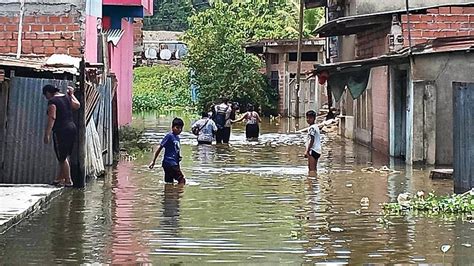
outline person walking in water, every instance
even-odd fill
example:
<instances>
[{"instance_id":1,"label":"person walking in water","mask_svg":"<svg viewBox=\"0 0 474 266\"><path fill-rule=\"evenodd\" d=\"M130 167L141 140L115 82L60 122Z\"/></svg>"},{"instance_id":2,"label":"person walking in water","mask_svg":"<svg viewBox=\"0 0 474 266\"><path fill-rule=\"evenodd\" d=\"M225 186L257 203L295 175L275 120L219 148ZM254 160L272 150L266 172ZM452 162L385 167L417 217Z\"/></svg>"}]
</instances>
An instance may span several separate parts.
<instances>
[{"instance_id":1,"label":"person walking in water","mask_svg":"<svg viewBox=\"0 0 474 266\"><path fill-rule=\"evenodd\" d=\"M173 183L176 179L178 182L178 184L185 184L186 180L180 168L180 163L181 159L180 152L180 142L179 133L180 135L184 126L184 121L179 118L174 118L172 122L171 131L164 137L155 153L152 161L149 166L150 170L154 168L156 160L160 153L163 148L165 149L165 153L163 157L162 165L164 172L165 176L164 178L166 183Z\"/></svg>"},{"instance_id":2,"label":"person walking in water","mask_svg":"<svg viewBox=\"0 0 474 266\"><path fill-rule=\"evenodd\" d=\"M44 143L49 144L53 135L54 149L59 165L59 174L52 183L54 185L63 185L69 187L73 185L71 178L69 158L72 153L73 146L77 130L76 126L73 121L72 111L80 109L80 103L74 95L74 88L69 86L66 94L61 93L58 88L52 85L45 85L42 90L44 96L48 101L48 107L47 112L48 120L44 135Z\"/></svg>"},{"instance_id":3,"label":"person walking in water","mask_svg":"<svg viewBox=\"0 0 474 266\"><path fill-rule=\"evenodd\" d=\"M228 105L228 99L222 98L221 104L214 106L214 115L213 119L217 127L216 138L216 144L226 143L225 144L229 143L230 138L231 124L231 120L230 118L232 110L231 111L231 106Z\"/></svg>"},{"instance_id":4,"label":"person walking in water","mask_svg":"<svg viewBox=\"0 0 474 266\"><path fill-rule=\"evenodd\" d=\"M306 120L309 125L307 139L305 152L304 157L308 159L309 176L317 176L317 164L322 152L319 127L316 123L316 112L312 110L306 112Z\"/></svg>"},{"instance_id":5,"label":"person walking in water","mask_svg":"<svg viewBox=\"0 0 474 266\"><path fill-rule=\"evenodd\" d=\"M192 126L192 134L197 135L198 145L204 144L208 144L211 145L215 134L217 130L217 127L214 121L209 118L209 116L208 112L204 111L203 113L202 111L202 118L194 123Z\"/></svg>"},{"instance_id":6,"label":"person walking in water","mask_svg":"<svg viewBox=\"0 0 474 266\"><path fill-rule=\"evenodd\" d=\"M258 113L254 110L254 106L252 104L248 104L247 107L247 112L239 119L231 122L235 123L240 122L245 119L246 121L246 136L247 140L257 140L259 136L259 123L261 123L261 119Z\"/></svg>"}]
</instances>

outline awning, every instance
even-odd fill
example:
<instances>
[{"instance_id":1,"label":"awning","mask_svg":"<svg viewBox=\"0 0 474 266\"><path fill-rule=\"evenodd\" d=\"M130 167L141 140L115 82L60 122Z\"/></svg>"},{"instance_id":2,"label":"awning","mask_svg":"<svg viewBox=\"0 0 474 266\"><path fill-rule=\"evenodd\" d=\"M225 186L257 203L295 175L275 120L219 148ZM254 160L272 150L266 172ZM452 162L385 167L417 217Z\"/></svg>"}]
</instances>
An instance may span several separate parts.
<instances>
[{"instance_id":1,"label":"awning","mask_svg":"<svg viewBox=\"0 0 474 266\"><path fill-rule=\"evenodd\" d=\"M123 35L124 31L125 30L117 29L108 29L110 30L106 30L104 33L107 37L107 42L112 42L114 46L117 46L119 42Z\"/></svg>"},{"instance_id":2,"label":"awning","mask_svg":"<svg viewBox=\"0 0 474 266\"><path fill-rule=\"evenodd\" d=\"M347 88L351 94L353 99L357 99L366 89L369 82L370 78L371 69L363 69L359 70L353 70L349 72L333 74L328 81L328 85L330 88L336 101L339 102L342 96L345 89Z\"/></svg>"},{"instance_id":3,"label":"awning","mask_svg":"<svg viewBox=\"0 0 474 266\"><path fill-rule=\"evenodd\" d=\"M379 13L367 15L342 17L331 21L316 29L313 33L314 35L319 34L319 37L325 37L355 34L369 29L381 24L386 24L391 22L393 12L386 13Z\"/></svg>"}]
</instances>

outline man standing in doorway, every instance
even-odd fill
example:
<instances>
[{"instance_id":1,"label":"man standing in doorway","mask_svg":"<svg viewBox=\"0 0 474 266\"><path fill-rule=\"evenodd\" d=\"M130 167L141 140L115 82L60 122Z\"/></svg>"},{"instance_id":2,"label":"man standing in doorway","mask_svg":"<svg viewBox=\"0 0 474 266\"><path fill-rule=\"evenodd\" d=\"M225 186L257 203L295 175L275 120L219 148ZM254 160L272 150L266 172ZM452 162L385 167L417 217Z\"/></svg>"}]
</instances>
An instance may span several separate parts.
<instances>
[{"instance_id":1,"label":"man standing in doorway","mask_svg":"<svg viewBox=\"0 0 474 266\"><path fill-rule=\"evenodd\" d=\"M216 144L226 143L225 144L229 143L230 136L231 130L231 121L230 117L232 111L231 106L228 105L228 99L222 98L220 104L214 107L214 115L213 119L217 127L216 138Z\"/></svg>"}]
</instances>

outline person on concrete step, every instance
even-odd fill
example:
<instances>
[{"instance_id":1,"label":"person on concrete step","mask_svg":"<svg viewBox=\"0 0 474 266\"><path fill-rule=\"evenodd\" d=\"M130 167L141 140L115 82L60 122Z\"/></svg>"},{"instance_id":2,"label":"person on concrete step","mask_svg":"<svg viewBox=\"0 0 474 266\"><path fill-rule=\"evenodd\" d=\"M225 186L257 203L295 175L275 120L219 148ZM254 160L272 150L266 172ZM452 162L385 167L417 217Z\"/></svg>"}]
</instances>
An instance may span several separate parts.
<instances>
[{"instance_id":1,"label":"person on concrete step","mask_svg":"<svg viewBox=\"0 0 474 266\"><path fill-rule=\"evenodd\" d=\"M58 186L60 185L69 187L73 185L71 177L69 158L72 153L74 143L77 132L77 128L73 121L72 111L80 109L80 103L74 95L74 87L68 87L67 94L63 94L56 86L50 85L45 85L42 90L44 96L48 101L47 115L48 119L44 135L44 144L50 144L52 135L54 145L54 149L59 165L59 174L51 184Z\"/></svg>"}]
</instances>

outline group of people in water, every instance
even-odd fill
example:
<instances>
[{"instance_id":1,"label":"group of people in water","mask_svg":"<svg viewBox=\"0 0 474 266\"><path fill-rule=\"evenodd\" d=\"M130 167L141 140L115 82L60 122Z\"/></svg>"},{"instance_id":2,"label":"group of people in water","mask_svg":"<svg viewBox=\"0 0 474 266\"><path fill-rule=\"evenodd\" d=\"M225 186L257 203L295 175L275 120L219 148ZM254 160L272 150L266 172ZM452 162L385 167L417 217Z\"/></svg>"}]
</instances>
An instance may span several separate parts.
<instances>
[{"instance_id":1,"label":"group of people in water","mask_svg":"<svg viewBox=\"0 0 474 266\"><path fill-rule=\"evenodd\" d=\"M260 115L255 110L253 104L248 104L245 113L237 120L237 114L240 109L239 105L226 99L222 99L221 103L213 106L210 112L205 111L201 113L201 118L192 125L192 132L197 136L198 144L211 144L215 138L216 144L229 143L231 132L232 124L240 122L245 120L246 126L246 136L247 140L257 140L259 136L259 123L261 123Z\"/></svg>"},{"instance_id":2,"label":"group of people in water","mask_svg":"<svg viewBox=\"0 0 474 266\"><path fill-rule=\"evenodd\" d=\"M74 88L69 87L67 93L61 93L57 86L47 85L43 87L43 94L48 102L47 116L48 120L44 136L44 143L48 145L53 138L55 152L59 165L59 172L53 183L54 185L69 186L73 185L71 178L69 160L72 150L77 129L73 121L72 111L79 109L80 103L74 95ZM253 105L248 104L245 113L238 119L239 105L222 98L221 103L213 106L210 112L204 111L201 118L192 125L192 131L197 137L199 145L212 144L215 138L216 143L229 143L232 124L245 121L246 125L245 133L248 140L257 140L259 136L259 125L261 121L260 115L255 110ZM164 179L166 183L173 183L175 179L179 184L186 184L186 179L179 166L182 159L180 152L180 135L184 126L184 121L179 118L173 118L171 130L161 141L148 168L153 169L160 153L164 149L162 164L164 172ZM305 152L304 156L308 159L309 175L316 175L318 159L321 155L321 145L319 127L316 123L316 112L311 110L306 113L306 119L309 125Z\"/></svg>"},{"instance_id":3,"label":"group of people in water","mask_svg":"<svg viewBox=\"0 0 474 266\"><path fill-rule=\"evenodd\" d=\"M201 119L195 122L192 126L192 130L193 134L197 135L198 145L207 145L212 144L215 136L216 143L228 143L230 138L231 124L246 120L246 137L249 141L258 139L259 133L259 123L261 123L260 115L255 111L253 106L249 104L245 113L238 120L236 117L238 106L227 101L227 99L223 99L221 103L213 107L211 112L203 112ZM180 168L180 163L182 159L180 152L180 135L184 126L184 121L178 117L172 120L171 131L164 137L154 155L153 159L149 165L150 170L154 168L157 159L162 150L165 149L163 157L162 165L164 172L164 179L166 183L173 183L175 179L179 183L184 185L186 181L185 177ZM317 176L317 164L322 152L321 146L320 127L316 122L316 112L311 110L306 113L306 120L309 126L301 132L307 131L307 136L306 147L304 155L308 163L309 176Z\"/></svg>"}]
</instances>

